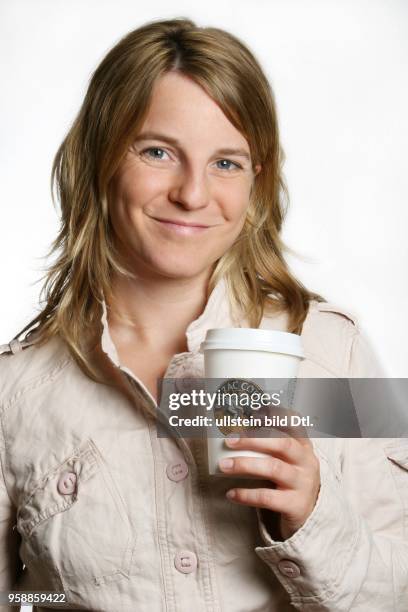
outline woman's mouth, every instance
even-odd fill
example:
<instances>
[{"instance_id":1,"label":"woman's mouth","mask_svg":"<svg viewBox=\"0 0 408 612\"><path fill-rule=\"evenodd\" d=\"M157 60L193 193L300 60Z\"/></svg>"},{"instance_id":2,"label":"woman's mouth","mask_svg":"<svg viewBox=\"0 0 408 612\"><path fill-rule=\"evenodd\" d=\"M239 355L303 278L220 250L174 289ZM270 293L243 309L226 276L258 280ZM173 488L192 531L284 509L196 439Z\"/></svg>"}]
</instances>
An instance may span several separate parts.
<instances>
[{"instance_id":1,"label":"woman's mouth","mask_svg":"<svg viewBox=\"0 0 408 612\"><path fill-rule=\"evenodd\" d=\"M208 225L194 224L187 223L180 220L161 219L157 218L152 218L157 222L164 228L171 232L175 233L179 235L186 235L184 236L196 235L204 232L210 228Z\"/></svg>"}]
</instances>

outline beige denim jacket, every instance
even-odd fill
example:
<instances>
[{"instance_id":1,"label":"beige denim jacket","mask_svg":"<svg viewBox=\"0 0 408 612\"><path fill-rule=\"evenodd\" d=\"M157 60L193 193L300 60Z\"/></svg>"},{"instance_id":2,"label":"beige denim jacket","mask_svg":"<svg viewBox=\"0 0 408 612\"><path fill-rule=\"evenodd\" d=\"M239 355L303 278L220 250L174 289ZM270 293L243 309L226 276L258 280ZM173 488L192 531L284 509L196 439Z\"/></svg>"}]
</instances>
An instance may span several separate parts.
<instances>
[{"instance_id":1,"label":"beige denim jacket","mask_svg":"<svg viewBox=\"0 0 408 612\"><path fill-rule=\"evenodd\" d=\"M97 384L84 375L70 356L64 344L56 338L41 347L13 341L4 347L0 363L1 466L0 481L0 590L64 591L72 609L107 612L284 612L295 609L311 612L408 612L408 439L313 439L315 451L320 461L321 487L316 506L304 525L286 541L273 541L258 510L228 501L224 493L238 482L231 478L207 477L205 446L174 437L157 438L154 400L136 376L121 365L109 334L105 312L102 320L100 350L94 355L114 385ZM331 304L312 302L301 334L306 355L299 377L373 377L383 375L354 318ZM166 377L203 376L203 356L198 350L208 328L237 326L231 318L225 284L222 280L212 293L203 314L187 328L188 352L174 355L167 369ZM264 318L260 327L286 330L284 315Z\"/></svg>"}]
</instances>

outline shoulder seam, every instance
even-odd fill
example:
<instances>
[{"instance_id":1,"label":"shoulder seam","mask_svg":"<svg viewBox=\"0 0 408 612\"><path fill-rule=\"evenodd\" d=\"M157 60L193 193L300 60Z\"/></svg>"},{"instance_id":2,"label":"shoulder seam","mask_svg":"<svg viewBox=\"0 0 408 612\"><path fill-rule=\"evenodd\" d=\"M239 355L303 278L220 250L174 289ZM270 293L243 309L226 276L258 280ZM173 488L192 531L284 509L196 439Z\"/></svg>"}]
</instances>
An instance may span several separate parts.
<instances>
[{"instance_id":1,"label":"shoulder seam","mask_svg":"<svg viewBox=\"0 0 408 612\"><path fill-rule=\"evenodd\" d=\"M348 310L334 304L326 302L316 302L315 307L309 310L310 314L316 314L316 312L326 312L340 315L346 318L351 321L356 328L359 329L359 325L358 316Z\"/></svg>"},{"instance_id":2,"label":"shoulder seam","mask_svg":"<svg viewBox=\"0 0 408 612\"><path fill-rule=\"evenodd\" d=\"M0 416L8 408L14 404L21 396L30 391L53 379L67 365L72 361L71 355L59 362L50 370L31 381L24 386L24 385L11 396L3 398L0 403Z\"/></svg>"}]
</instances>

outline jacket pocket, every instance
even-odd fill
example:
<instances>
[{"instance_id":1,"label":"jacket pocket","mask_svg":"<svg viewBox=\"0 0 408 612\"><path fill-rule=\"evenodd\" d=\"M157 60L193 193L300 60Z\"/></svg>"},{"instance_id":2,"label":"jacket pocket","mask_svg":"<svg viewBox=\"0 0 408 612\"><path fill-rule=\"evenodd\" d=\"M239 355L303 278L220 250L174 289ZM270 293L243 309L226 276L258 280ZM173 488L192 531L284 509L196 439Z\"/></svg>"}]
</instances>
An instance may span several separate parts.
<instances>
[{"instance_id":1,"label":"jacket pocket","mask_svg":"<svg viewBox=\"0 0 408 612\"><path fill-rule=\"evenodd\" d=\"M394 439L385 446L385 452L387 457L390 461L390 465L395 484L401 499L403 508L404 534L406 538L408 535L408 438L402 438L398 439Z\"/></svg>"},{"instance_id":2,"label":"jacket pocket","mask_svg":"<svg viewBox=\"0 0 408 612\"><path fill-rule=\"evenodd\" d=\"M129 577L134 541L132 530L123 501L104 461L93 441L89 439L54 469L49 471L26 493L19 506L17 514L17 528L22 537L22 559L40 584L46 584L48 577L58 575L65 591L88 583L99 585L111 581Z\"/></svg>"}]
</instances>

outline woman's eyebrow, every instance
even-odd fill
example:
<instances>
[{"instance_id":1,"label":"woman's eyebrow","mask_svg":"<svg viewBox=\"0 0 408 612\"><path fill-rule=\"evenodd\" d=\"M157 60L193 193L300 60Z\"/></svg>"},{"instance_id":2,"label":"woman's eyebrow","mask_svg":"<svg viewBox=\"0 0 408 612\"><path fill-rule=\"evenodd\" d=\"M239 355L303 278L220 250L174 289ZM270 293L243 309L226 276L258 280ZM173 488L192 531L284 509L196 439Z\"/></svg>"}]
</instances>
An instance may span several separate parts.
<instances>
[{"instance_id":1,"label":"woman's eyebrow","mask_svg":"<svg viewBox=\"0 0 408 612\"><path fill-rule=\"evenodd\" d=\"M134 142L138 142L146 140L160 140L168 143L176 147L180 147L180 142L176 139L167 135L151 131L146 132L142 132L136 137ZM250 155L245 149L241 148L221 148L216 151L215 154L220 155L235 155L243 157L250 161Z\"/></svg>"}]
</instances>

